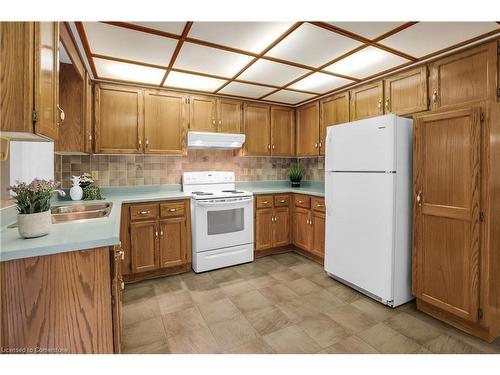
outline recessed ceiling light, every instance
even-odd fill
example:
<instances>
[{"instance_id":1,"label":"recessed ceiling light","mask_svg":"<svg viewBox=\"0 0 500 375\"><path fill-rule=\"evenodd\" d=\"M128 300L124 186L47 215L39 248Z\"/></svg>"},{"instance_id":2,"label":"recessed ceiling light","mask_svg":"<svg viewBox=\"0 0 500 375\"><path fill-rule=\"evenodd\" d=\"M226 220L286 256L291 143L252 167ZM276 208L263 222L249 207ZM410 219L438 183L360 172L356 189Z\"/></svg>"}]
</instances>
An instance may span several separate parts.
<instances>
[{"instance_id":1,"label":"recessed ceiling light","mask_svg":"<svg viewBox=\"0 0 500 375\"><path fill-rule=\"evenodd\" d=\"M241 96L246 97L255 98L259 98L275 89L269 87L249 84L237 82L231 82L220 91L221 94Z\"/></svg>"},{"instance_id":2,"label":"recessed ceiling light","mask_svg":"<svg viewBox=\"0 0 500 375\"><path fill-rule=\"evenodd\" d=\"M289 87L298 90L314 92L321 93L338 88L339 87L347 85L354 82L354 81L338 77L323 73L317 72L297 82Z\"/></svg>"},{"instance_id":3,"label":"recessed ceiling light","mask_svg":"<svg viewBox=\"0 0 500 375\"><path fill-rule=\"evenodd\" d=\"M165 73L166 70L139 65L120 62L98 58L94 58L94 62L97 72L98 77L101 78L114 79L126 81L153 84L159 85Z\"/></svg>"},{"instance_id":4,"label":"recessed ceiling light","mask_svg":"<svg viewBox=\"0 0 500 375\"><path fill-rule=\"evenodd\" d=\"M213 91L224 84L226 81L209 77L173 71L171 71L168 76L166 80L164 85L166 86L189 89L197 90L202 91Z\"/></svg>"}]
</instances>

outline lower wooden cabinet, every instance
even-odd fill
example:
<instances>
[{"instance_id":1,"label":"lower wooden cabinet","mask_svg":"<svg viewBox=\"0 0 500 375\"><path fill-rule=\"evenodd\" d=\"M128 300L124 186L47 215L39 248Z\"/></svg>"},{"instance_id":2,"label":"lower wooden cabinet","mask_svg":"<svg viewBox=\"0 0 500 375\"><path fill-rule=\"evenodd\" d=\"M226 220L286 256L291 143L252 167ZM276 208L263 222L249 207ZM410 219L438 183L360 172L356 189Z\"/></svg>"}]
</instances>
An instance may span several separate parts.
<instances>
[{"instance_id":1,"label":"lower wooden cabinet","mask_svg":"<svg viewBox=\"0 0 500 375\"><path fill-rule=\"evenodd\" d=\"M158 237L157 220L152 221L145 221L133 222L130 224L131 252L131 273L137 273L151 271L158 268L157 249L157 241Z\"/></svg>"},{"instance_id":2,"label":"lower wooden cabinet","mask_svg":"<svg viewBox=\"0 0 500 375\"><path fill-rule=\"evenodd\" d=\"M179 266L185 263L187 259L186 232L186 219L183 217L177 217L159 220L159 268L165 268Z\"/></svg>"},{"instance_id":3,"label":"lower wooden cabinet","mask_svg":"<svg viewBox=\"0 0 500 375\"><path fill-rule=\"evenodd\" d=\"M317 259L324 259L325 237L325 212L324 199L319 197L295 194L294 199L294 206L292 214L293 220L293 244L306 253L306 255L310 255Z\"/></svg>"},{"instance_id":4,"label":"lower wooden cabinet","mask_svg":"<svg viewBox=\"0 0 500 375\"><path fill-rule=\"evenodd\" d=\"M255 200L255 223L254 227L255 233L255 251L257 252L283 246L290 244L290 211L288 205L289 199L288 195L278 194L280 195L266 195L258 196Z\"/></svg>"},{"instance_id":5,"label":"lower wooden cabinet","mask_svg":"<svg viewBox=\"0 0 500 375\"><path fill-rule=\"evenodd\" d=\"M302 249L307 251L312 248L312 230L310 220L310 210L305 208L295 207L293 213L293 244L298 247Z\"/></svg>"}]
</instances>

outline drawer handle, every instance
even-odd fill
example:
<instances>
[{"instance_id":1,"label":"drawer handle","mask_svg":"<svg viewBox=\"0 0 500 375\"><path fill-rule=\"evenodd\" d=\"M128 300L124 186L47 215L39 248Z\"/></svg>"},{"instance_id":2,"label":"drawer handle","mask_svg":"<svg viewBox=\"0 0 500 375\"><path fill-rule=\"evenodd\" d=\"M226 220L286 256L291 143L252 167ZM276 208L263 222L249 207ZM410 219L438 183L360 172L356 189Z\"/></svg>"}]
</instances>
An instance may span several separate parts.
<instances>
[{"instance_id":1,"label":"drawer handle","mask_svg":"<svg viewBox=\"0 0 500 375\"><path fill-rule=\"evenodd\" d=\"M319 204L317 204L317 207L323 207L323 205Z\"/></svg>"},{"instance_id":2,"label":"drawer handle","mask_svg":"<svg viewBox=\"0 0 500 375\"><path fill-rule=\"evenodd\" d=\"M151 214L150 213L150 211L148 210L145 210L138 212L138 214L143 215Z\"/></svg>"},{"instance_id":3,"label":"drawer handle","mask_svg":"<svg viewBox=\"0 0 500 375\"><path fill-rule=\"evenodd\" d=\"M301 200L298 201L299 204L303 204L304 202Z\"/></svg>"},{"instance_id":4,"label":"drawer handle","mask_svg":"<svg viewBox=\"0 0 500 375\"><path fill-rule=\"evenodd\" d=\"M164 233L162 229L160 231L160 236L163 237Z\"/></svg>"},{"instance_id":5,"label":"drawer handle","mask_svg":"<svg viewBox=\"0 0 500 375\"><path fill-rule=\"evenodd\" d=\"M263 204L268 204L269 202L268 201L264 201Z\"/></svg>"},{"instance_id":6,"label":"drawer handle","mask_svg":"<svg viewBox=\"0 0 500 375\"><path fill-rule=\"evenodd\" d=\"M287 201L283 200L280 200L280 203L285 203Z\"/></svg>"},{"instance_id":7,"label":"drawer handle","mask_svg":"<svg viewBox=\"0 0 500 375\"><path fill-rule=\"evenodd\" d=\"M169 212L176 212L176 209L175 208L171 208L170 207Z\"/></svg>"}]
</instances>

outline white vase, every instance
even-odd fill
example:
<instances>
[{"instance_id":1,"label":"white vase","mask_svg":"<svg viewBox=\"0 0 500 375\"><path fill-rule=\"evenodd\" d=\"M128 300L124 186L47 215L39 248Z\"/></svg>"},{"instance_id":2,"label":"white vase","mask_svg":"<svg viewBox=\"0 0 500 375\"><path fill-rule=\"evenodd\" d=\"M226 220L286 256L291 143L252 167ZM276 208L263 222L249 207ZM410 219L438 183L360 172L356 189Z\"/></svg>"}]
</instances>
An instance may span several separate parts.
<instances>
[{"instance_id":1,"label":"white vase","mask_svg":"<svg viewBox=\"0 0 500 375\"><path fill-rule=\"evenodd\" d=\"M70 190L70 196L72 200L81 200L83 196L83 189L80 187L79 182L79 177L77 176L73 176L72 181L72 186Z\"/></svg>"},{"instance_id":2,"label":"white vase","mask_svg":"<svg viewBox=\"0 0 500 375\"><path fill-rule=\"evenodd\" d=\"M46 210L48 211L38 213L28 214L17 214L17 221L18 231L21 236L25 238L31 238L40 237L46 235L50 232L52 225L51 214L50 210Z\"/></svg>"}]
</instances>

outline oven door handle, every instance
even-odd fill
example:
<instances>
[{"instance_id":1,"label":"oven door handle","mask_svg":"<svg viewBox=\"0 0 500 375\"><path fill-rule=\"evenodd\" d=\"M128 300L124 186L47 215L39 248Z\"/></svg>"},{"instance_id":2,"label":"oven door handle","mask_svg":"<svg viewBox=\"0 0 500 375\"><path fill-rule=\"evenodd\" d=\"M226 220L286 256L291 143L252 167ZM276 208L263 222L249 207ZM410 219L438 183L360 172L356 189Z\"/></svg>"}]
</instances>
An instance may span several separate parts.
<instances>
[{"instance_id":1,"label":"oven door handle","mask_svg":"<svg viewBox=\"0 0 500 375\"><path fill-rule=\"evenodd\" d=\"M253 200L253 198L248 199L231 201L219 202L221 201L201 201L203 200L196 201L196 205L199 206L208 206L212 207L217 206L223 206L227 207L234 206L239 206L244 205L251 204Z\"/></svg>"}]
</instances>

